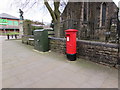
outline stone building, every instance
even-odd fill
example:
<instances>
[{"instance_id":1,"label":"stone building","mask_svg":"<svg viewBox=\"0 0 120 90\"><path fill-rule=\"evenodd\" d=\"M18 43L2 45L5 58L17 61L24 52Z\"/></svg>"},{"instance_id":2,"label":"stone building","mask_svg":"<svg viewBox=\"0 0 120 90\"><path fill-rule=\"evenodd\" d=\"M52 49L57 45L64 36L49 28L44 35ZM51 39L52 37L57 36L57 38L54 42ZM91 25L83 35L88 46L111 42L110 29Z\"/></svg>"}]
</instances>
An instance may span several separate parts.
<instances>
[{"instance_id":1,"label":"stone building","mask_svg":"<svg viewBox=\"0 0 120 90\"><path fill-rule=\"evenodd\" d=\"M117 7L114 2L68 2L68 3L63 12L61 15L61 37L65 37L64 29L65 30L71 28L80 30L78 32L78 39L83 39L96 40L103 41L107 40L111 41L116 40L117 34L116 30L117 31L116 27L117 23Z\"/></svg>"}]
</instances>

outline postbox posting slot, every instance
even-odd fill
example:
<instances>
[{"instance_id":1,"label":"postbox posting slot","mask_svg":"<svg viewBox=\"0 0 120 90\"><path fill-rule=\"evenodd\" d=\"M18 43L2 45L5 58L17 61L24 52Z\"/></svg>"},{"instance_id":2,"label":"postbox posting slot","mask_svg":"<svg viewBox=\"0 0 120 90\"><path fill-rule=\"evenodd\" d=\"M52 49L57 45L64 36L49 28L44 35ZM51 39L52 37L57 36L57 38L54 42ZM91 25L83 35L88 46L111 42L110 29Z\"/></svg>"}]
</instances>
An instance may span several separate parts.
<instances>
[{"instance_id":1,"label":"postbox posting slot","mask_svg":"<svg viewBox=\"0 0 120 90\"><path fill-rule=\"evenodd\" d=\"M70 41L70 34L66 34L66 40L69 41Z\"/></svg>"}]
</instances>

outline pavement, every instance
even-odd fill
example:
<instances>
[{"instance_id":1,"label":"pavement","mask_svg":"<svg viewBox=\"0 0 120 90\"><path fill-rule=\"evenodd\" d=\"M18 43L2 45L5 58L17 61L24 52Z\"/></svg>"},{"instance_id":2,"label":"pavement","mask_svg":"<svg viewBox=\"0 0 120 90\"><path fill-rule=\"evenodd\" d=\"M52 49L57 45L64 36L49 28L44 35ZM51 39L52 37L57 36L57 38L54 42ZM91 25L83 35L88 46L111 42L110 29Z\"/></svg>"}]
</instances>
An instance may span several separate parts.
<instances>
[{"instance_id":1,"label":"pavement","mask_svg":"<svg viewBox=\"0 0 120 90\"><path fill-rule=\"evenodd\" d=\"M76 61L69 61L67 60L65 55L53 52L44 52L46 53L36 51L32 46L26 45L21 43L21 40L5 40L5 37L0 36L0 40L2 44L2 88L118 88L118 71L117 69L98 64L97 64L93 62L81 59L77 59Z\"/></svg>"}]
</instances>

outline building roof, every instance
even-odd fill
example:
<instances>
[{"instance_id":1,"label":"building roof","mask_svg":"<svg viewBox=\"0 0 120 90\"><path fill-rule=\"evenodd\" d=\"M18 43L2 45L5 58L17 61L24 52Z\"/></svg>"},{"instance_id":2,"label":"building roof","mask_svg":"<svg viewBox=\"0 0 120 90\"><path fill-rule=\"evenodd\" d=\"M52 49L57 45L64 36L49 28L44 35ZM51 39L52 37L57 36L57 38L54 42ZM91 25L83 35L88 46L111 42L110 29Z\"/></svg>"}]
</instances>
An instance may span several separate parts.
<instances>
[{"instance_id":1,"label":"building roof","mask_svg":"<svg viewBox=\"0 0 120 90\"><path fill-rule=\"evenodd\" d=\"M5 13L1 13L3 14L0 14L0 18L13 19L18 19L16 20L20 19L16 17Z\"/></svg>"}]
</instances>

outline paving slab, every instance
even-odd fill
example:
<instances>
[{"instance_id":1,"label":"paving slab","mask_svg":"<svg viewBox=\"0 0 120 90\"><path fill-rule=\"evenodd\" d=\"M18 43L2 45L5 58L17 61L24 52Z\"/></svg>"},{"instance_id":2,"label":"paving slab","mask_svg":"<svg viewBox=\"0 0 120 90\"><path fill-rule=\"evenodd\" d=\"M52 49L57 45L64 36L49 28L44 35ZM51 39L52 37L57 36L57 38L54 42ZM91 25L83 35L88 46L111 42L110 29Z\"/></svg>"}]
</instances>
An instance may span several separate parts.
<instances>
[{"instance_id":1,"label":"paving slab","mask_svg":"<svg viewBox=\"0 0 120 90\"><path fill-rule=\"evenodd\" d=\"M97 64L93 62L81 59L77 59L76 61L69 61L67 60L65 55L59 53L51 52L44 52L46 53L36 51L32 46L26 45L21 43L21 40L5 40L5 37L0 37L2 41L2 87L5 88L118 88L118 70L114 68L105 66L103 65Z\"/></svg>"}]
</instances>

